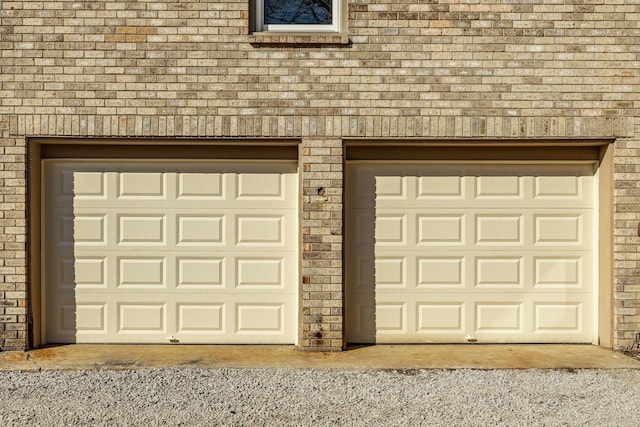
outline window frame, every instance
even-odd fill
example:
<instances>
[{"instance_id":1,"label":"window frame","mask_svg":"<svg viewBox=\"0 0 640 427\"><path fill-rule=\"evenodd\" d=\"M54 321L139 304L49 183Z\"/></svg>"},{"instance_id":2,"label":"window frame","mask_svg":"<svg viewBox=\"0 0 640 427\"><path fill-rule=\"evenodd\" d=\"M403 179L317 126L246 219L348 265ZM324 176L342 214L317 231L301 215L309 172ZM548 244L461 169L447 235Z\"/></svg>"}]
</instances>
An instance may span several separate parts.
<instances>
[{"instance_id":1,"label":"window frame","mask_svg":"<svg viewBox=\"0 0 640 427\"><path fill-rule=\"evenodd\" d=\"M264 0L254 0L253 2L255 13L255 27L257 31L275 33L275 32L298 33L339 33L342 29L343 7L347 0L332 0L332 24L264 24Z\"/></svg>"}]
</instances>

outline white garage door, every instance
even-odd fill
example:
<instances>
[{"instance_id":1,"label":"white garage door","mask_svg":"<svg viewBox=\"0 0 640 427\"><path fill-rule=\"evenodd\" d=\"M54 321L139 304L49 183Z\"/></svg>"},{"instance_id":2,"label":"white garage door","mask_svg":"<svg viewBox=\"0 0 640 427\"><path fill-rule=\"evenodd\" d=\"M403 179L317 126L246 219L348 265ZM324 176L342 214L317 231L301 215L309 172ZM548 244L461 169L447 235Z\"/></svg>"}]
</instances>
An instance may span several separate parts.
<instances>
[{"instance_id":1,"label":"white garage door","mask_svg":"<svg viewBox=\"0 0 640 427\"><path fill-rule=\"evenodd\" d=\"M257 162L165 161L80 161L48 160L44 163L44 268L45 334L47 342L120 343L294 343L296 334L297 306L297 165L293 162L263 161Z\"/></svg>"},{"instance_id":2,"label":"white garage door","mask_svg":"<svg viewBox=\"0 0 640 427\"><path fill-rule=\"evenodd\" d=\"M592 342L594 335L595 226L594 164L472 164L353 162L347 165L346 283L347 299L346 325L348 342L463 342L467 339L476 339L480 342Z\"/></svg>"}]
</instances>

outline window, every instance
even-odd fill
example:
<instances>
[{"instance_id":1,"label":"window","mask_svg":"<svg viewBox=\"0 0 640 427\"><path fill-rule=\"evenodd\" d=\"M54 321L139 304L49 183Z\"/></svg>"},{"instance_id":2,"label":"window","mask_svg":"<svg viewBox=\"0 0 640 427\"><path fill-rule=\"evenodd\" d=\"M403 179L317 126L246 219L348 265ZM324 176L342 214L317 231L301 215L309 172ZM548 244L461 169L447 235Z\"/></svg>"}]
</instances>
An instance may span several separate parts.
<instances>
[{"instance_id":1,"label":"window","mask_svg":"<svg viewBox=\"0 0 640 427\"><path fill-rule=\"evenodd\" d=\"M340 6L341 0L256 0L256 26L259 31L292 32L338 32L340 28Z\"/></svg>"}]
</instances>

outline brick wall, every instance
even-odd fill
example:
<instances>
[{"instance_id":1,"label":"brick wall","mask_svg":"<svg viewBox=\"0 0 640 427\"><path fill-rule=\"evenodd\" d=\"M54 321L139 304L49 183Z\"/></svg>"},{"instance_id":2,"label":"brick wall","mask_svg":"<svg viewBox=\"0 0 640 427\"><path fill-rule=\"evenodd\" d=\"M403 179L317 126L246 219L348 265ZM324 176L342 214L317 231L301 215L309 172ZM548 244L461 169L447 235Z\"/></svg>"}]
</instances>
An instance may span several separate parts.
<instances>
[{"instance_id":1,"label":"brick wall","mask_svg":"<svg viewBox=\"0 0 640 427\"><path fill-rule=\"evenodd\" d=\"M340 348L342 317L342 139L356 137L416 140L428 138L520 139L615 138L615 347L627 346L640 325L640 296L637 224L640 219L638 151L640 144L637 108L640 101L640 49L637 45L640 3L629 0L440 0L349 0L348 37L258 36L249 34L249 0L47 1L0 2L0 182L0 349L19 349L27 347L26 302L25 145L28 136L123 137L294 137L302 139L303 206L302 315L301 345L320 348Z\"/></svg>"}]
</instances>

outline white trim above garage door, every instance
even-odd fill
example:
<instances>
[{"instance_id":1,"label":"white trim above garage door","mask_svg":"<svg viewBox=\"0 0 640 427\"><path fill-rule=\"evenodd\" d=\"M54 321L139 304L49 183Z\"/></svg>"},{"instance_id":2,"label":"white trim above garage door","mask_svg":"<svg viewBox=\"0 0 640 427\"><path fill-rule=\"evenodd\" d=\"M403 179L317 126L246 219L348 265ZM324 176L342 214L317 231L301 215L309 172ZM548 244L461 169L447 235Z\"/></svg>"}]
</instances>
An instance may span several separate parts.
<instances>
[{"instance_id":1,"label":"white trim above garage door","mask_svg":"<svg viewBox=\"0 0 640 427\"><path fill-rule=\"evenodd\" d=\"M425 342L549 342L591 343L596 340L597 238L597 205L594 162L542 162L414 162L350 161L346 169L346 337L349 342L402 343Z\"/></svg>"},{"instance_id":2,"label":"white trim above garage door","mask_svg":"<svg viewBox=\"0 0 640 427\"><path fill-rule=\"evenodd\" d=\"M76 160L52 159L43 161L43 314L45 343L250 343L273 344L294 343L297 335L298 233L298 177L296 161L254 160L230 161L202 160Z\"/></svg>"}]
</instances>

